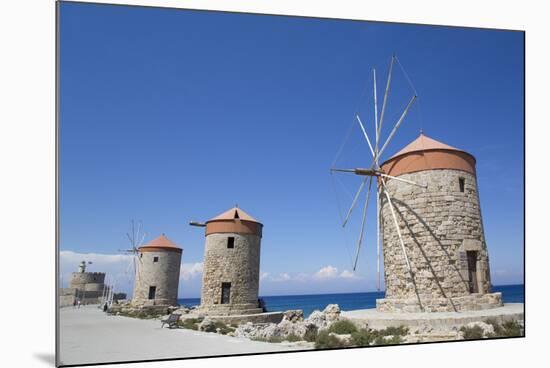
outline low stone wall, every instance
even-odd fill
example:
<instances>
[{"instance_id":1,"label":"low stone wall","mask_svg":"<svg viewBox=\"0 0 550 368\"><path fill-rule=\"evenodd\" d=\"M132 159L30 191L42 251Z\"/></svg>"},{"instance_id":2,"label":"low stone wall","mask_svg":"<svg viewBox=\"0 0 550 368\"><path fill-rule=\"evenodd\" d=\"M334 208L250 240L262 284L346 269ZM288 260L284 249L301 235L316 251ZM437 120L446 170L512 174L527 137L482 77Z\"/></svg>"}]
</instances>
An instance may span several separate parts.
<instances>
[{"instance_id":1,"label":"low stone wall","mask_svg":"<svg viewBox=\"0 0 550 368\"><path fill-rule=\"evenodd\" d=\"M238 325L246 323L251 322L255 324L264 323L278 323L282 321L284 313L282 312L269 312L265 313L252 314L238 315L232 315L218 316L208 315L208 318L214 321L219 321L224 323L227 325ZM193 318L193 314L185 315L185 318Z\"/></svg>"},{"instance_id":2,"label":"low stone wall","mask_svg":"<svg viewBox=\"0 0 550 368\"><path fill-rule=\"evenodd\" d=\"M381 312L376 309L371 309L342 312L343 317L377 330L392 327L406 326L414 333L430 331L456 331L461 327L473 322L484 322L490 319L500 323L511 321L524 321L523 303L512 303L510 304L505 304L501 307L482 310L459 312L417 313Z\"/></svg>"},{"instance_id":3,"label":"low stone wall","mask_svg":"<svg viewBox=\"0 0 550 368\"><path fill-rule=\"evenodd\" d=\"M141 305L137 306L130 303L122 304L114 304L109 308L108 312L112 314L116 314L129 315L139 314L144 316L165 315L170 313L177 309L177 307L166 305Z\"/></svg>"},{"instance_id":4,"label":"low stone wall","mask_svg":"<svg viewBox=\"0 0 550 368\"><path fill-rule=\"evenodd\" d=\"M263 308L259 308L257 304L229 304L225 305L220 304L216 305L202 305L197 308L197 312L208 315L224 316L235 315L239 315L258 314L263 312Z\"/></svg>"},{"instance_id":5,"label":"low stone wall","mask_svg":"<svg viewBox=\"0 0 550 368\"><path fill-rule=\"evenodd\" d=\"M417 298L412 298L404 299L394 298L376 299L376 309L381 312L403 312L407 313L428 312L454 312L482 310L500 307L503 305L502 300L502 294L499 292L496 293L480 294L472 294L458 297L448 298L427 298L423 300L421 308Z\"/></svg>"}]
</instances>

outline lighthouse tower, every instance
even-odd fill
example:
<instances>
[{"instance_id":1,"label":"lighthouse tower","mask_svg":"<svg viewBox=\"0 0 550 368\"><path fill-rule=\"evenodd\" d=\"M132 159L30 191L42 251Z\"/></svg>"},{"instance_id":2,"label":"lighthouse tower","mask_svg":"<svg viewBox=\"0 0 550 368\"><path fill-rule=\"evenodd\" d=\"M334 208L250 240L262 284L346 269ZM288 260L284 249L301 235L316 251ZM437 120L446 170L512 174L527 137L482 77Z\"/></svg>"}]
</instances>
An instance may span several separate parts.
<instances>
[{"instance_id":1,"label":"lighthouse tower","mask_svg":"<svg viewBox=\"0 0 550 368\"><path fill-rule=\"evenodd\" d=\"M200 310L206 313L214 315L251 314L262 312L258 300L260 256L260 248L263 225L239 208L235 207L205 222L205 245L203 279Z\"/></svg>"},{"instance_id":2,"label":"lighthouse tower","mask_svg":"<svg viewBox=\"0 0 550 368\"><path fill-rule=\"evenodd\" d=\"M182 250L174 243L163 234L160 236L139 248L136 263L137 268L132 303L138 305L177 305L177 300Z\"/></svg>"},{"instance_id":3,"label":"lighthouse tower","mask_svg":"<svg viewBox=\"0 0 550 368\"><path fill-rule=\"evenodd\" d=\"M387 178L386 186L394 204L411 269L407 265L393 221L390 206L385 197L381 195L381 230L383 237L384 274L386 291L384 299L377 300L377 309L381 311L402 312L432 312L488 309L502 305L501 293L491 293L491 283L489 269L489 258L484 235L476 176L475 157L469 153L434 140L421 133L419 137L381 165L382 171L386 174L426 185L426 189Z\"/></svg>"}]
</instances>

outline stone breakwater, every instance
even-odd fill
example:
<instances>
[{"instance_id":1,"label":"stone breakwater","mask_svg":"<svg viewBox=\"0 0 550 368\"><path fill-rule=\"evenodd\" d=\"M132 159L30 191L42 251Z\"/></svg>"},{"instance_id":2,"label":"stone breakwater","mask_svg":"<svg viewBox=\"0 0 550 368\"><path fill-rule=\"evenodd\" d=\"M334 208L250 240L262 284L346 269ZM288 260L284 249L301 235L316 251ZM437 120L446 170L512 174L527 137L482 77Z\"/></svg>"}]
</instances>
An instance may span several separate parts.
<instances>
[{"instance_id":1,"label":"stone breakwater","mask_svg":"<svg viewBox=\"0 0 550 368\"><path fill-rule=\"evenodd\" d=\"M322 311L315 311L306 319L304 319L302 310L292 310L284 312L282 321L277 324L275 323L256 324L248 322L239 326L234 333L234 336L255 339L269 340L274 339L284 339L292 336L292 338L307 339L308 335L312 335L329 328L331 324L339 320L341 311L338 305L334 304L330 304Z\"/></svg>"},{"instance_id":2,"label":"stone breakwater","mask_svg":"<svg viewBox=\"0 0 550 368\"><path fill-rule=\"evenodd\" d=\"M243 315L243 319L228 321L226 316L210 316L200 313L200 309L184 307L168 307L152 309L150 307L121 305L111 308L111 313L140 318L165 318L167 313L180 314L180 327L258 341L288 344L304 349L334 347L363 346L386 344L415 343L420 342L461 340L465 339L523 335L523 304L509 304L504 307L487 311L475 311L464 313L382 313L374 309L342 312L337 304L329 304L321 311L316 309L307 319L301 310L290 310L283 312L272 312L281 316L274 323L262 317L261 322L253 322L246 319L252 317ZM322 336L326 339L328 335L332 345L323 345ZM345 324L348 331L342 331L341 324ZM350 333L350 325L355 333Z\"/></svg>"}]
</instances>

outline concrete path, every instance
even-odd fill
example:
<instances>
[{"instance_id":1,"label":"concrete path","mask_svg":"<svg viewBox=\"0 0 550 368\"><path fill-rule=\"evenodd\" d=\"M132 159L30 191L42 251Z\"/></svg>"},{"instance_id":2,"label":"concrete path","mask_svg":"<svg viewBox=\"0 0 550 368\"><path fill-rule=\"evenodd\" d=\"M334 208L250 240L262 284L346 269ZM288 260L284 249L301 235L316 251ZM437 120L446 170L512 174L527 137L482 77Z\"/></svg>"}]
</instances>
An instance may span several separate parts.
<instances>
[{"instance_id":1,"label":"concrete path","mask_svg":"<svg viewBox=\"0 0 550 368\"><path fill-rule=\"evenodd\" d=\"M175 329L161 328L160 320L143 320L126 317L106 315L95 306L84 306L79 309L65 308L60 309L60 360L63 365L159 359L210 356L219 355L300 350L305 349L301 347L252 341L245 339L225 336L213 333L207 333L184 329Z\"/></svg>"},{"instance_id":2,"label":"concrete path","mask_svg":"<svg viewBox=\"0 0 550 368\"><path fill-rule=\"evenodd\" d=\"M342 316L347 318L360 320L368 323L370 327L378 329L390 326L396 327L402 325L412 327L427 324L437 327L446 327L456 325L461 325L476 321L484 321L490 318L493 318L500 322L506 320L523 320L524 316L524 303L508 303L501 307L483 310L474 311L454 312L420 313L399 313L379 312L375 309L367 309L342 312Z\"/></svg>"}]
</instances>

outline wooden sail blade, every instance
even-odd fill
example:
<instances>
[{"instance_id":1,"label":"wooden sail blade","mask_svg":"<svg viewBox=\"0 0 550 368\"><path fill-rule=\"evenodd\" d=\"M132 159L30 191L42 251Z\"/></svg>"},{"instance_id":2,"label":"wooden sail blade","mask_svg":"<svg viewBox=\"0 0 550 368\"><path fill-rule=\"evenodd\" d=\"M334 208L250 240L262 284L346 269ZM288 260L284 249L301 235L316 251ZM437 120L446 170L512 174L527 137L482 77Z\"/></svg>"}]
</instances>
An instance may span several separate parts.
<instances>
[{"instance_id":1,"label":"wooden sail blade","mask_svg":"<svg viewBox=\"0 0 550 368\"><path fill-rule=\"evenodd\" d=\"M380 217L381 213L380 208L380 187L377 187L377 216L376 214L377 220L377 288L379 292L380 290L380 228L381 224Z\"/></svg>"},{"instance_id":2,"label":"wooden sail blade","mask_svg":"<svg viewBox=\"0 0 550 368\"><path fill-rule=\"evenodd\" d=\"M360 126L364 136L367 141L369 147L371 152L372 156L375 157L375 153L372 145L367 133L361 120L359 116L357 114L356 116L357 120Z\"/></svg>"},{"instance_id":3,"label":"wooden sail blade","mask_svg":"<svg viewBox=\"0 0 550 368\"><path fill-rule=\"evenodd\" d=\"M372 184L372 177L373 179L372 175L369 180L369 183L366 196L365 204L363 209L363 213L361 225L360 233L357 245L355 257L353 267L353 271L357 270L356 269L357 264L359 256L359 254L363 239L364 235L364 230L366 222L366 219Z\"/></svg>"},{"instance_id":4,"label":"wooden sail blade","mask_svg":"<svg viewBox=\"0 0 550 368\"><path fill-rule=\"evenodd\" d=\"M394 136L407 114L417 97L415 94L411 99L406 107L403 112L401 116L395 125L378 154L378 156L381 156L388 145Z\"/></svg>"},{"instance_id":5,"label":"wooden sail blade","mask_svg":"<svg viewBox=\"0 0 550 368\"><path fill-rule=\"evenodd\" d=\"M389 69L387 82L385 91L384 96L381 113L379 122L378 127L378 136L380 136L380 134L383 122L387 101L388 96L391 82L392 72L395 56L392 56Z\"/></svg>"},{"instance_id":6,"label":"wooden sail blade","mask_svg":"<svg viewBox=\"0 0 550 368\"><path fill-rule=\"evenodd\" d=\"M378 152L379 142L378 119L378 115L377 96L377 92L376 75L376 71L373 67L373 83L374 89L373 87L374 101L374 110L375 132L375 153L377 153Z\"/></svg>"},{"instance_id":7,"label":"wooden sail blade","mask_svg":"<svg viewBox=\"0 0 550 368\"><path fill-rule=\"evenodd\" d=\"M350 209L348 211L343 223L342 227L345 227L355 206L362 191L368 179L368 177L365 177L365 178L361 183L352 202Z\"/></svg>"},{"instance_id":8,"label":"wooden sail blade","mask_svg":"<svg viewBox=\"0 0 550 368\"><path fill-rule=\"evenodd\" d=\"M355 169L349 169L335 168L331 168L330 171L333 172L342 172L355 173Z\"/></svg>"},{"instance_id":9,"label":"wooden sail blade","mask_svg":"<svg viewBox=\"0 0 550 368\"><path fill-rule=\"evenodd\" d=\"M408 269L412 276L412 269L409 261L404 243L399 226L399 224L397 218L395 214L394 206L387 189L383 178L381 178L381 180L383 188L392 216L394 224L395 227L398 235L401 247Z\"/></svg>"},{"instance_id":10,"label":"wooden sail blade","mask_svg":"<svg viewBox=\"0 0 550 368\"><path fill-rule=\"evenodd\" d=\"M403 182L413 185L418 186L423 188L427 188L427 185L425 184L420 184L410 180L397 177L381 173L378 174L386 178L389 178Z\"/></svg>"}]
</instances>

